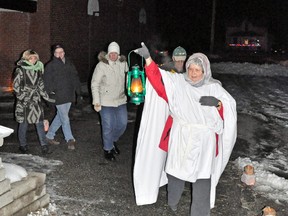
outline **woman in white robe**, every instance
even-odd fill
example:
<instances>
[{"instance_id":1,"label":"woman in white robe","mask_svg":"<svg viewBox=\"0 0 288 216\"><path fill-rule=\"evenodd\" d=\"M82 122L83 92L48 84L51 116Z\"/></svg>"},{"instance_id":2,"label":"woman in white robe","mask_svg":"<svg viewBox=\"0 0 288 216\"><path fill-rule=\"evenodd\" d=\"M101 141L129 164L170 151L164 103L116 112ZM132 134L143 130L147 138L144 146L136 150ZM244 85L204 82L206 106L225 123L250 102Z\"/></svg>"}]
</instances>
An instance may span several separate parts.
<instances>
[{"instance_id":1,"label":"woman in white robe","mask_svg":"<svg viewBox=\"0 0 288 216\"><path fill-rule=\"evenodd\" d=\"M210 214L210 208L214 208L216 186L223 171L227 164L236 140L237 128L236 102L228 92L222 87L220 82L212 78L209 59L202 53L193 54L186 62L186 73L180 74L168 73L159 69L152 59L146 46L142 43L142 47L135 51L146 59L146 74L148 78L147 93L138 136L134 169L134 185L137 205L141 205L156 202L159 188L167 182L166 174L169 178L168 185L168 204L175 211L184 187L185 180L191 182L193 187L193 199L191 207L191 215L205 216ZM159 141L161 146L161 134L164 128L163 115L165 120L169 116L168 109L173 119L168 133L163 135L169 138L167 155L159 149ZM156 118L148 118L151 111ZM208 194L208 200L204 193ZM151 91L150 82L153 87Z\"/></svg>"}]
</instances>

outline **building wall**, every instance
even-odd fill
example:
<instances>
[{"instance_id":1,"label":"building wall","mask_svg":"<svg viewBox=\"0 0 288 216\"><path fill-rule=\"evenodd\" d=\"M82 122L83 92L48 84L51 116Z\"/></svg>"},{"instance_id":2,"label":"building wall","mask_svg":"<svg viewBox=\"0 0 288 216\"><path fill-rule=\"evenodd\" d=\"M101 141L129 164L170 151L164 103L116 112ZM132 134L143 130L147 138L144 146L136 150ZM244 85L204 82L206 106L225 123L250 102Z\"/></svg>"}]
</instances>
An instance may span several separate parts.
<instances>
[{"instance_id":1,"label":"building wall","mask_svg":"<svg viewBox=\"0 0 288 216\"><path fill-rule=\"evenodd\" d=\"M87 14L87 5L88 1L65 0L59 1L54 0L52 3L51 18L51 43L62 43L66 50L66 55L71 57L77 68L82 82L89 82L97 61L97 56L100 51L106 51L109 43L115 40L120 46L121 54L127 55L129 51L138 47L139 47L141 41L146 39L151 34L146 26L150 24L148 22L146 25L138 23L140 7L145 7L145 1L123 0L99 0L99 16L91 16ZM152 20L152 12L147 12Z\"/></svg>"},{"instance_id":2,"label":"building wall","mask_svg":"<svg viewBox=\"0 0 288 216\"><path fill-rule=\"evenodd\" d=\"M148 40L152 35L155 24L155 12L153 8L155 0L142 0L138 1L130 0L99 0L99 5L100 11L99 16L91 16L87 14L87 8L88 0L74 1L76 0L38 0L37 13L9 12L0 11L0 77L0 86L11 86L11 76L16 62L19 58L21 53L26 49L31 48L38 52L43 63L47 63L51 56L51 45L58 43L62 43L65 48L66 54L73 60L79 73L82 82L89 82L92 73L97 62L97 56L100 51L105 50L110 42L115 41L119 43L122 54L127 56L128 52L140 46L140 42ZM139 23L139 12L142 7L145 8L147 16L147 23L143 24Z\"/></svg>"},{"instance_id":3,"label":"building wall","mask_svg":"<svg viewBox=\"0 0 288 216\"><path fill-rule=\"evenodd\" d=\"M10 12L0 11L0 75L1 77L0 82L0 86L5 87L11 87L12 79L12 75L17 61L20 57L22 52L27 49L34 49L40 55L40 59L44 62L48 60L49 58L50 30L50 0L38 0L38 9L36 13Z\"/></svg>"}]
</instances>

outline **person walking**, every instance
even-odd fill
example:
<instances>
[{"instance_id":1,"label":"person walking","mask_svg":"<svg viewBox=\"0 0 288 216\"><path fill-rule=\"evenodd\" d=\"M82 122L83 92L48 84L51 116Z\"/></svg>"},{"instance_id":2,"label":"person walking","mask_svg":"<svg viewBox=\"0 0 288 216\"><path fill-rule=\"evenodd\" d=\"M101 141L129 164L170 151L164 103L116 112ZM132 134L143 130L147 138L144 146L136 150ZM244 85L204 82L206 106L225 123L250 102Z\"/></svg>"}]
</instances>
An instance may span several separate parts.
<instances>
[{"instance_id":1,"label":"person walking","mask_svg":"<svg viewBox=\"0 0 288 216\"><path fill-rule=\"evenodd\" d=\"M183 47L179 46L173 50L172 57L172 61L169 62L169 63L161 65L160 68L167 71L174 73L184 73L184 63L186 59L187 55L187 53L185 49Z\"/></svg>"},{"instance_id":2,"label":"person walking","mask_svg":"<svg viewBox=\"0 0 288 216\"><path fill-rule=\"evenodd\" d=\"M125 56L120 55L120 46L115 42L111 42L108 47L108 53L101 51L98 56L99 61L94 70L91 82L91 88L93 99L92 103L96 112L99 112L101 118L102 134L104 156L107 160L112 161L116 160L114 155L120 154L120 151L116 143L126 129L128 116L127 113L127 98L125 92L125 78L128 67Z\"/></svg>"},{"instance_id":3,"label":"person walking","mask_svg":"<svg viewBox=\"0 0 288 216\"><path fill-rule=\"evenodd\" d=\"M18 132L18 138L20 143L19 150L23 153L28 153L27 134L28 124L35 124L37 132L41 147L42 153L46 154L50 153L45 134L43 121L44 119L44 114L43 107L41 103L41 97L47 101L51 102L55 102L55 100L49 98L49 96L45 90L44 86L43 75L44 71L44 67L43 63L39 59L39 55L33 50L30 49L23 52L22 57L17 63L17 66L15 70L15 74L13 82L13 89L16 97L15 116L16 121L19 123Z\"/></svg>"},{"instance_id":4,"label":"person walking","mask_svg":"<svg viewBox=\"0 0 288 216\"><path fill-rule=\"evenodd\" d=\"M81 98L81 85L76 68L73 63L70 59L66 57L64 48L61 44L57 44L52 47L53 56L51 61L46 64L44 76L45 87L48 93L54 96L56 101L55 103L56 107L56 114L52 122L46 135L49 144L56 145L60 144L60 142L54 139L57 131L61 126L69 150L75 150L76 141L72 133L70 122L69 115L70 108L72 103L75 102L76 96Z\"/></svg>"},{"instance_id":5,"label":"person walking","mask_svg":"<svg viewBox=\"0 0 288 216\"><path fill-rule=\"evenodd\" d=\"M193 190L190 216L210 216L210 209L214 207L217 183L227 164L236 140L237 132L237 120L236 103L233 97L224 89L219 81L212 78L210 63L206 55L199 53L195 53L188 58L185 66L186 70L185 74L169 73L159 69L152 59L146 46L142 42L142 47L134 51L145 58L146 64L145 69L148 80L146 87L147 92L138 136L133 176L136 200L137 205L151 204L157 200L159 188L168 183L167 189L168 195L168 204L173 211L177 211L177 206L184 189L185 181L192 183ZM168 115L173 117L169 128L166 122Z\"/></svg>"}]
</instances>

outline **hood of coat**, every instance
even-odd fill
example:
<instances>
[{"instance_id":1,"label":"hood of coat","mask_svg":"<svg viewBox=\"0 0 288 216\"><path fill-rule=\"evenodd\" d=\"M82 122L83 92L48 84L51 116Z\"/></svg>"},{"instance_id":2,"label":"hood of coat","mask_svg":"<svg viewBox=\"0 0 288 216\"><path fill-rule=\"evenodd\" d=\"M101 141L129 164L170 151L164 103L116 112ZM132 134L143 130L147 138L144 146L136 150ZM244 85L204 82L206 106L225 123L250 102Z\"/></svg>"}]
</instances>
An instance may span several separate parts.
<instances>
[{"instance_id":1,"label":"hood of coat","mask_svg":"<svg viewBox=\"0 0 288 216\"><path fill-rule=\"evenodd\" d=\"M98 55L98 58L99 62L102 62L106 64L109 64L109 60L108 55L105 51L101 51ZM124 62L126 61L126 57L123 55L121 55L119 56L117 61Z\"/></svg>"},{"instance_id":2,"label":"hood of coat","mask_svg":"<svg viewBox=\"0 0 288 216\"><path fill-rule=\"evenodd\" d=\"M199 86L215 83L219 83L221 86L221 82L213 78L210 66L210 62L206 55L205 55L202 53L195 53L189 57L185 65L186 71L184 74L185 80L189 82L192 85L196 87L201 87ZM189 79L188 74L188 69L191 64L195 64L201 67L202 67L204 75L202 79L196 83L194 83Z\"/></svg>"}]
</instances>

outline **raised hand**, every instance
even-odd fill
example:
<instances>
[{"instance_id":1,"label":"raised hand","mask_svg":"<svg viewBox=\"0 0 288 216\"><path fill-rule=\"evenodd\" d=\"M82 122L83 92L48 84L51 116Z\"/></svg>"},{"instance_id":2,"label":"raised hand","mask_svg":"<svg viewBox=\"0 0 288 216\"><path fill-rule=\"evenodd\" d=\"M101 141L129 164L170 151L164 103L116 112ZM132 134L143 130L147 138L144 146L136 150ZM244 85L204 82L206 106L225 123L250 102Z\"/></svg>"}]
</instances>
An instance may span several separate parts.
<instances>
[{"instance_id":1,"label":"raised hand","mask_svg":"<svg viewBox=\"0 0 288 216\"><path fill-rule=\"evenodd\" d=\"M148 59L150 56L149 50L148 49L144 43L145 42L141 42L141 45L142 47L135 50L133 51L143 57L144 59Z\"/></svg>"}]
</instances>

